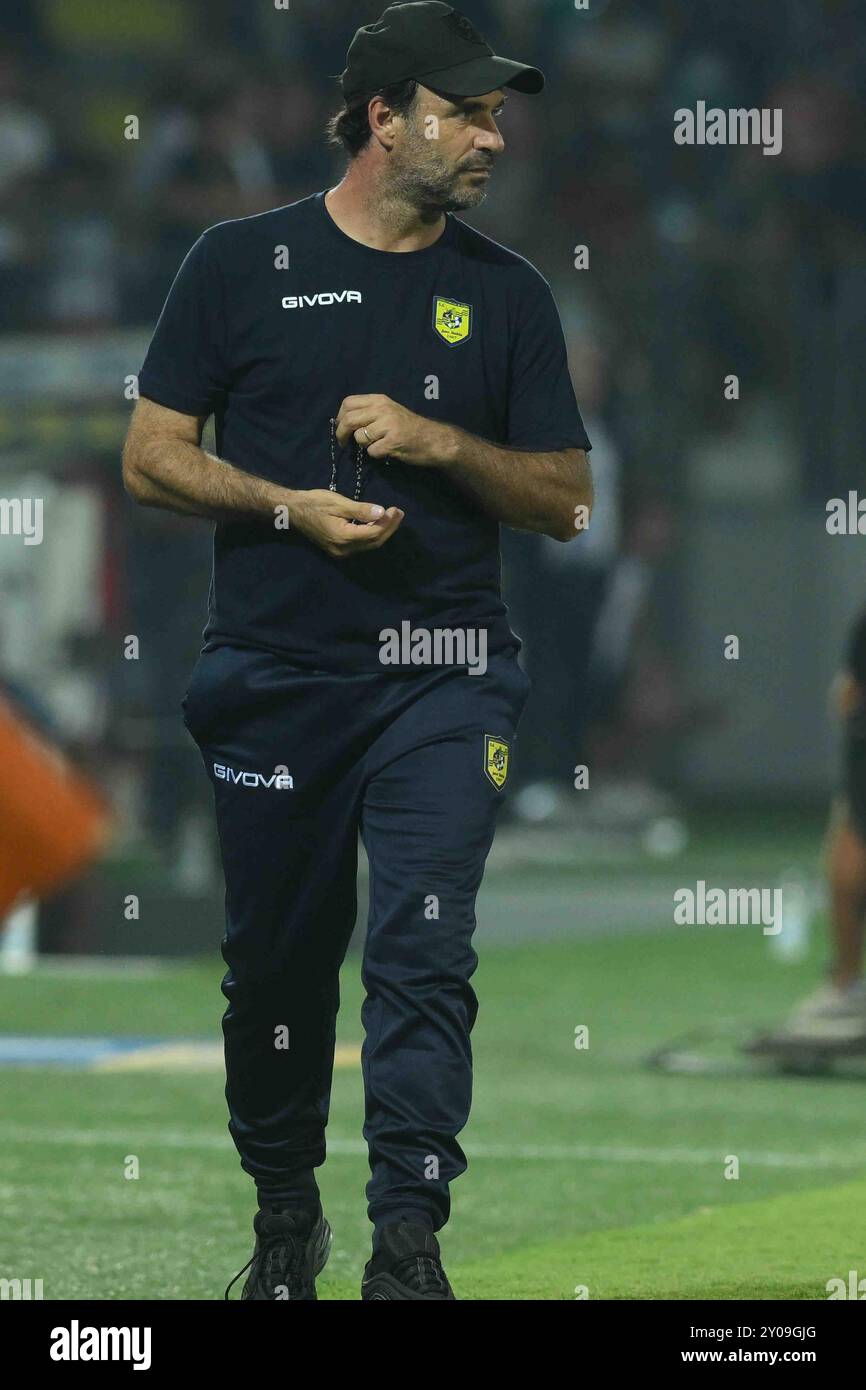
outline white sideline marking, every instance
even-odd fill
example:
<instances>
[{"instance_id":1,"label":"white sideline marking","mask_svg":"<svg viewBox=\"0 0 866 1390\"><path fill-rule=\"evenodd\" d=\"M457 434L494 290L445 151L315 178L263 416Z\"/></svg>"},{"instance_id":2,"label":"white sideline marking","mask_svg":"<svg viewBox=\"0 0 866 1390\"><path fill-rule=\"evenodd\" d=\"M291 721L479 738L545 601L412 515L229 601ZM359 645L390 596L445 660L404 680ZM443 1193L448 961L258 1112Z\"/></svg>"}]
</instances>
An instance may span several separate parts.
<instances>
[{"instance_id":1,"label":"white sideline marking","mask_svg":"<svg viewBox=\"0 0 866 1390\"><path fill-rule=\"evenodd\" d=\"M87 980L109 980L117 978L136 979L147 979L156 978L172 971L194 966L199 963L199 958L132 956L109 956L44 954L36 958L32 973L42 978L59 978L74 977Z\"/></svg>"},{"instance_id":2,"label":"white sideline marking","mask_svg":"<svg viewBox=\"0 0 866 1390\"><path fill-rule=\"evenodd\" d=\"M509 1145L478 1143L465 1146L469 1159L606 1162L653 1164L719 1164L724 1158L723 1149L658 1148L615 1145ZM0 1141L88 1148L102 1146L128 1148L133 1141L140 1152L145 1146L210 1151L232 1151L229 1135L193 1135L165 1130L142 1131L132 1120L126 1130L86 1130L67 1128L44 1128L13 1125L0 1125ZM737 1154L741 1163L767 1168L856 1170L866 1164L866 1152L850 1150L845 1154L820 1153L813 1155L772 1151L741 1151ZM327 1149L334 1154L367 1156L367 1145L362 1139L326 1137Z\"/></svg>"}]
</instances>

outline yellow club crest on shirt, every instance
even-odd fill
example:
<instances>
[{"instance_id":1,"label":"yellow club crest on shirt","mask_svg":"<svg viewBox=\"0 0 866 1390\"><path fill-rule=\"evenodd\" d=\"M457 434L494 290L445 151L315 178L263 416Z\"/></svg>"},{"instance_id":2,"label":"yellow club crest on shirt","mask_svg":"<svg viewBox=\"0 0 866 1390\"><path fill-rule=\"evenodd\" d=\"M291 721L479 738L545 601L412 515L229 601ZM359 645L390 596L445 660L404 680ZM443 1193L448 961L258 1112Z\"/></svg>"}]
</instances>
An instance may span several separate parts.
<instances>
[{"instance_id":1,"label":"yellow club crest on shirt","mask_svg":"<svg viewBox=\"0 0 866 1390\"><path fill-rule=\"evenodd\" d=\"M467 340L472 334L472 305L437 296L434 300L434 310L433 321L436 332L448 345L457 345Z\"/></svg>"},{"instance_id":2,"label":"yellow club crest on shirt","mask_svg":"<svg viewBox=\"0 0 866 1390\"><path fill-rule=\"evenodd\" d=\"M488 734L485 738L484 749L484 769L487 776L497 789L501 789L507 779L509 759L509 746L506 741Z\"/></svg>"}]
</instances>

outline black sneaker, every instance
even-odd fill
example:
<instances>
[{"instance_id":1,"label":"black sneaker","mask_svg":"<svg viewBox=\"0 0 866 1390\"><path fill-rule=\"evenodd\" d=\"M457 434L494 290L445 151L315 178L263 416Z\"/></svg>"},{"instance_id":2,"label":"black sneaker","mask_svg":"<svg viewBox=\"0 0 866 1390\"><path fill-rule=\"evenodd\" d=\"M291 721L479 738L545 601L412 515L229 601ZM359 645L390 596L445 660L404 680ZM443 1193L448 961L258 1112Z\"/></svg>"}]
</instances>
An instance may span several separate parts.
<instances>
[{"instance_id":1,"label":"black sneaker","mask_svg":"<svg viewBox=\"0 0 866 1390\"><path fill-rule=\"evenodd\" d=\"M246 1270L250 1271L241 1295L241 1300L272 1301L309 1301L317 1299L315 1279L327 1262L331 1241L331 1230L319 1207L316 1215L301 1208L291 1208L282 1212L258 1211L254 1219L256 1242L252 1258L230 1283L225 1292L225 1299L229 1298L230 1289Z\"/></svg>"},{"instance_id":2,"label":"black sneaker","mask_svg":"<svg viewBox=\"0 0 866 1390\"><path fill-rule=\"evenodd\" d=\"M361 1296L363 1300L452 1300L456 1299L441 1266L439 1245L433 1232L425 1226L399 1222L382 1227L375 1253L365 1268Z\"/></svg>"}]
</instances>

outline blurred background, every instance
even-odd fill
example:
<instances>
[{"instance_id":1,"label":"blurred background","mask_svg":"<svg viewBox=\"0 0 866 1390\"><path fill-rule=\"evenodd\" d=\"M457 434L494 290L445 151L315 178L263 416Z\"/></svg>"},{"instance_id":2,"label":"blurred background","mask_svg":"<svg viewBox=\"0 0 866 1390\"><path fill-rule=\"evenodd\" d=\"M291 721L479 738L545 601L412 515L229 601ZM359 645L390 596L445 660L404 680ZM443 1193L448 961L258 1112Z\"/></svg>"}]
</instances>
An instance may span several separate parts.
<instances>
[{"instance_id":1,"label":"blurred background","mask_svg":"<svg viewBox=\"0 0 866 1390\"><path fill-rule=\"evenodd\" d=\"M502 128L509 147L485 206L466 219L532 260L552 283L562 315L577 395L591 439L598 501L590 533L568 547L529 534L503 533L504 589L535 688L523 720L514 790L493 863L582 872L587 893L548 905L554 926L653 913L653 865L726 848L733 868L745 847L771 844L770 869L814 876L820 826L836 773L836 736L825 703L848 623L863 599L862 538L826 534L826 502L860 486L866 419L866 27L858 0L790 0L783 6L630 0L466 0L466 10L496 49L537 62L549 75L543 100L511 100ZM178 712L203 627L210 562L210 526L134 508L121 489L120 452L138 367L180 260L204 227L304 197L339 180L342 161L322 140L350 35L382 10L365 0L292 0L287 9L248 0L25 0L4 9L0 55L0 498L43 497L46 521L40 546L0 534L0 689L99 785L113 810L114 831L95 867L30 913L40 952L183 955L214 948L221 933L221 891L208 785ZM755 147L675 145L673 111L701 100L709 106L783 108L783 151L773 158ZM147 898L147 927L124 914L127 893ZM617 884L590 885L613 864L636 875ZM525 909L513 909L512 933L528 931ZM724 640L739 637L739 660L724 659ZM591 768L589 788L574 789L577 766ZM725 399L728 375L739 378L739 399Z\"/></svg>"}]
</instances>

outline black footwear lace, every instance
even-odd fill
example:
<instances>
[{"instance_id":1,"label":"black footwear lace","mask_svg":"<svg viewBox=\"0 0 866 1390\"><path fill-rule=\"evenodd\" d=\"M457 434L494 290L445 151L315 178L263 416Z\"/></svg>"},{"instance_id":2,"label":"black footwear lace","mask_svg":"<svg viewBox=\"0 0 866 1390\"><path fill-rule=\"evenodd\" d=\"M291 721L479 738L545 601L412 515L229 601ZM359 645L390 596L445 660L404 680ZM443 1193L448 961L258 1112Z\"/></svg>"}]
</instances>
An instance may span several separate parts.
<instances>
[{"instance_id":1,"label":"black footwear lace","mask_svg":"<svg viewBox=\"0 0 866 1390\"><path fill-rule=\"evenodd\" d=\"M416 1253L398 1261L392 1268L391 1272L395 1278L416 1293L424 1295L441 1295L447 1297L449 1292L448 1283L438 1259L428 1254Z\"/></svg>"},{"instance_id":2,"label":"black footwear lace","mask_svg":"<svg viewBox=\"0 0 866 1390\"><path fill-rule=\"evenodd\" d=\"M304 1242L295 1238L280 1236L266 1242L258 1249L247 1263L234 1277L226 1288L224 1298L228 1301L230 1291L245 1272L255 1265L252 1277L255 1290L263 1290L268 1298L274 1299L276 1289L285 1289L289 1300L303 1298L307 1290L304 1272Z\"/></svg>"}]
</instances>

